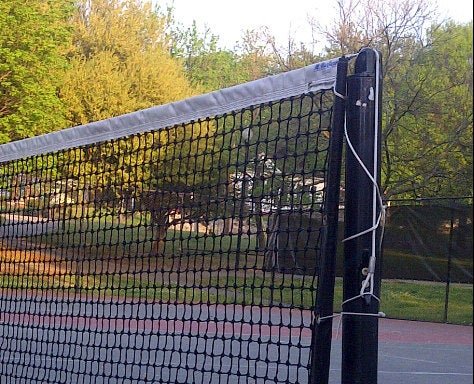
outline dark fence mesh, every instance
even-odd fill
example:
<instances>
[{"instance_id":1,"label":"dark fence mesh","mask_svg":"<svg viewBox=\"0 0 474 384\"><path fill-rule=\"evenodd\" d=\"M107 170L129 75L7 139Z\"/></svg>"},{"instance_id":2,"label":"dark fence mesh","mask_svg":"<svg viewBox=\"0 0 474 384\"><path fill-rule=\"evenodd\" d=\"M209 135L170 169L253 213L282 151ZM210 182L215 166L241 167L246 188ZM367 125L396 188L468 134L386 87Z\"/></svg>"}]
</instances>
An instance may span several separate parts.
<instances>
[{"instance_id":1,"label":"dark fence mesh","mask_svg":"<svg viewBox=\"0 0 474 384\"><path fill-rule=\"evenodd\" d=\"M432 199L404 200L391 201L388 209L383 251L383 267L382 272L384 279L385 299L394 303L387 312L391 317L472 324L473 247L472 224L472 198L437 198Z\"/></svg>"},{"instance_id":2,"label":"dark fence mesh","mask_svg":"<svg viewBox=\"0 0 474 384\"><path fill-rule=\"evenodd\" d=\"M382 251L382 259L378 266L382 269L382 292L381 308L390 318L472 324L473 245L472 216L472 198L427 198L417 199L395 200L388 202L387 214ZM336 275L343 277L343 247L338 248ZM339 212L339 245L344 237L344 208Z\"/></svg>"},{"instance_id":3,"label":"dark fence mesh","mask_svg":"<svg viewBox=\"0 0 474 384\"><path fill-rule=\"evenodd\" d=\"M415 280L438 282L447 282L473 284L473 215L472 198L428 198L426 199L411 199L390 201L387 211L383 245L383 279ZM344 239L344 209L341 209L339 215L339 244ZM337 267L337 276L343 276L342 247L338 250Z\"/></svg>"},{"instance_id":4,"label":"dark fence mesh","mask_svg":"<svg viewBox=\"0 0 474 384\"><path fill-rule=\"evenodd\" d=\"M425 280L443 282L449 281L457 283L473 283L473 244L472 203L467 199L425 199L419 200L393 201L387 212L386 233L384 239L384 277L391 279Z\"/></svg>"},{"instance_id":5,"label":"dark fence mesh","mask_svg":"<svg viewBox=\"0 0 474 384\"><path fill-rule=\"evenodd\" d=\"M0 164L0 238L0 377L9 377L9 382L148 383L303 383L307 381L318 267L321 248L333 93L321 91L164 129Z\"/></svg>"}]
</instances>

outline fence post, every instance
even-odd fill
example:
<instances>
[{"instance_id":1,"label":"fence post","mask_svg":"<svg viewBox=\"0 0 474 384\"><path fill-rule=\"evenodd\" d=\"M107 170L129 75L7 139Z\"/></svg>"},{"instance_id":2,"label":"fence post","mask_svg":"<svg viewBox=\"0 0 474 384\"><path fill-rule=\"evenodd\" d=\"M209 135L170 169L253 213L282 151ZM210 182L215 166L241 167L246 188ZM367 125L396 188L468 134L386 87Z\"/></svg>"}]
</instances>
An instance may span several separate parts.
<instances>
[{"instance_id":1,"label":"fence post","mask_svg":"<svg viewBox=\"0 0 474 384\"><path fill-rule=\"evenodd\" d=\"M377 383L378 348L378 315L363 315L367 314L379 314L379 301L370 296L360 297L362 284L368 271L371 254L375 252L376 260L374 280L373 284L375 296L380 297L380 246L378 233L369 232L344 242L344 253L343 312L347 313L342 320L342 384L368 383L373 384ZM358 55L355 65L355 74L348 77L347 116L347 133L354 150L373 178L379 183L380 177L380 145L381 141L380 116L380 107L376 111L376 102L380 106L381 80L378 54L373 49L363 49ZM377 203L376 194L373 183L365 172L351 149L347 148L345 184L345 238L356 235L373 227L380 208Z\"/></svg>"},{"instance_id":2,"label":"fence post","mask_svg":"<svg viewBox=\"0 0 474 384\"><path fill-rule=\"evenodd\" d=\"M450 228L448 244L447 251L447 267L446 284L445 297L444 314L443 319L444 323L448 323L448 311L449 303L450 283L451 277L452 255L452 250L454 222L454 209L452 206L450 210L451 215L450 222Z\"/></svg>"}]
</instances>

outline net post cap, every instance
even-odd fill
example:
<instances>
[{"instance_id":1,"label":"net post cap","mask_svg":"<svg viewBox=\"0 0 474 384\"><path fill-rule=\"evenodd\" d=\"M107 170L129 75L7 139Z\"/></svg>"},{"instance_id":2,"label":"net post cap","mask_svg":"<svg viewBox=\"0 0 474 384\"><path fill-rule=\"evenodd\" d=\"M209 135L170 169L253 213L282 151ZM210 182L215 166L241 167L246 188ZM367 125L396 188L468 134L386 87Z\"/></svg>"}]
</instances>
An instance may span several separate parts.
<instances>
[{"instance_id":1,"label":"net post cap","mask_svg":"<svg viewBox=\"0 0 474 384\"><path fill-rule=\"evenodd\" d=\"M375 74L376 70L376 65L378 58L381 55L374 48L365 47L360 50L355 63L355 73L359 75L371 75Z\"/></svg>"}]
</instances>

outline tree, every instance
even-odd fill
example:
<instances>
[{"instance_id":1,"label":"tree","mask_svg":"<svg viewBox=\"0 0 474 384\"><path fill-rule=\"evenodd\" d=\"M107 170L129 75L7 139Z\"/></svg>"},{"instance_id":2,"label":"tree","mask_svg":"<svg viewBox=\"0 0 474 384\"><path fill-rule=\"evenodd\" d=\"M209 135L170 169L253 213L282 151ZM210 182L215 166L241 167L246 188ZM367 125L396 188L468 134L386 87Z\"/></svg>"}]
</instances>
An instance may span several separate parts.
<instances>
[{"instance_id":1,"label":"tree","mask_svg":"<svg viewBox=\"0 0 474 384\"><path fill-rule=\"evenodd\" d=\"M472 130L473 126L472 97L472 24L462 25L449 23L428 31L426 46L419 51L414 65L407 71L404 81L399 83L398 93L411 96L404 103L400 94L397 107L407 112L396 121L386 122L385 139L385 182L387 192L392 195L427 196L472 196Z\"/></svg>"},{"instance_id":2,"label":"tree","mask_svg":"<svg viewBox=\"0 0 474 384\"><path fill-rule=\"evenodd\" d=\"M190 85L180 64L168 54L166 28L167 17L152 7L150 3L136 0L82 0L77 6L72 23L74 32L72 48L69 55L70 67L66 74L60 95L67 108L67 116L71 125L78 125L185 98L195 93Z\"/></svg>"},{"instance_id":3,"label":"tree","mask_svg":"<svg viewBox=\"0 0 474 384\"><path fill-rule=\"evenodd\" d=\"M287 39L284 44L280 44L268 28L263 28L258 32L254 34L254 41L252 45L249 33L246 36L247 50L255 51L255 48L265 46L269 58L268 69L269 73L275 73L284 72L300 68L317 62L321 60L321 55L317 54L314 49L315 41L312 42L311 47L302 42L298 42L290 32ZM256 41L260 43L255 44Z\"/></svg>"},{"instance_id":4,"label":"tree","mask_svg":"<svg viewBox=\"0 0 474 384\"><path fill-rule=\"evenodd\" d=\"M0 143L16 140L62 128L65 124L63 105L57 96L57 89L61 81L61 73L67 64L64 54L70 39L70 30L67 24L72 9L70 0L34 0L26 2L19 0L5 0L0 2Z\"/></svg>"},{"instance_id":5,"label":"tree","mask_svg":"<svg viewBox=\"0 0 474 384\"><path fill-rule=\"evenodd\" d=\"M435 23L434 10L426 0L380 1L342 1L338 2L338 16L328 29L314 26L328 40L327 53L329 57L356 52L363 46L372 46L382 52L384 93L383 98L383 186L386 197L409 197L463 194L472 194L472 178L465 177L468 169L472 167L472 142L468 138L472 133L472 33L472 25L463 26Z\"/></svg>"},{"instance_id":6,"label":"tree","mask_svg":"<svg viewBox=\"0 0 474 384\"><path fill-rule=\"evenodd\" d=\"M72 126L108 118L129 112L182 99L196 93L196 89L191 85L179 60L170 56L168 27L169 16L152 7L150 3L137 0L84 0L78 3L73 19L74 32L73 43L69 56L70 67L61 90L61 97L67 107L67 116ZM203 156L213 150L215 123L206 120L192 125L184 125L137 135L71 151L66 155L77 160L68 162L71 166L63 170L64 175L76 179L86 189L93 185L93 192L96 196L94 206L98 209L104 209L115 215L123 213L124 203L131 195L138 201L137 208L150 212L154 235L155 250L160 250L168 228L172 223L169 219L172 212L179 208L178 194L193 189L198 190L202 184L212 179L210 168L215 156ZM197 209L193 209L193 216L197 215Z\"/></svg>"},{"instance_id":7,"label":"tree","mask_svg":"<svg viewBox=\"0 0 474 384\"><path fill-rule=\"evenodd\" d=\"M64 77L64 82L60 91L61 98L67 108L67 117L71 125L79 125L116 116L137 110L181 99L192 94L193 90L190 85L180 64L169 55L167 48L166 25L167 17L152 7L150 3L133 0L84 0L77 3L72 22L74 32L73 43L69 53L70 66ZM83 171L96 174L100 173L104 176L95 180L100 193L112 192L119 197L121 187L134 182L139 179L146 183L151 177L150 170L144 172L129 167L133 157L129 150L137 150L139 145L150 145L149 140L158 140L161 146L169 139L162 133L142 141L138 138L132 140L106 144L84 150L83 157L85 161ZM163 153L155 151L150 155L155 160L160 160ZM130 171L117 172L127 163ZM136 162L142 162L147 160L144 154ZM77 170L69 169L68 174L77 174Z\"/></svg>"},{"instance_id":8,"label":"tree","mask_svg":"<svg viewBox=\"0 0 474 384\"><path fill-rule=\"evenodd\" d=\"M208 27L201 32L194 21L191 27L186 28L179 24L175 24L171 31L170 36L171 49L172 55L182 61L188 77L193 85L205 91L212 91L238 84L249 80L247 73L244 69L240 56L234 51L218 48L218 36L212 34Z\"/></svg>"}]
</instances>

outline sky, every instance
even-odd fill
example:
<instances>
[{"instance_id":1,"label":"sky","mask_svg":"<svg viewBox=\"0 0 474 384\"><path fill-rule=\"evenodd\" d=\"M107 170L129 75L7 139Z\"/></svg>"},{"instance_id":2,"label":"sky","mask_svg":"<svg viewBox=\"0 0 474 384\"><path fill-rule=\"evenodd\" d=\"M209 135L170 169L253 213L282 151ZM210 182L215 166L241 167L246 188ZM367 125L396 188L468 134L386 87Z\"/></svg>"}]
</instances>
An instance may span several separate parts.
<instances>
[{"instance_id":1,"label":"sky","mask_svg":"<svg viewBox=\"0 0 474 384\"><path fill-rule=\"evenodd\" d=\"M200 27L207 25L213 33L218 35L221 45L232 49L244 30L255 28L262 25L267 25L280 43L286 42L290 31L297 37L297 41L309 42L311 38L311 32L308 21L308 15L328 23L334 18L336 0L208 0L167 0L167 4L174 3L176 19L186 25L190 25L194 19ZM432 0L438 3L438 8L440 15L462 23L473 19L473 7L472 0Z\"/></svg>"}]
</instances>

